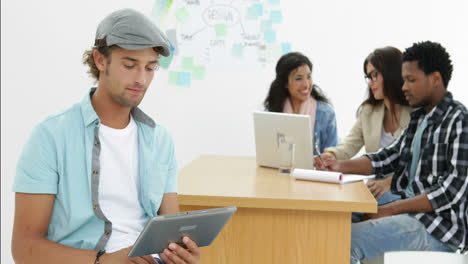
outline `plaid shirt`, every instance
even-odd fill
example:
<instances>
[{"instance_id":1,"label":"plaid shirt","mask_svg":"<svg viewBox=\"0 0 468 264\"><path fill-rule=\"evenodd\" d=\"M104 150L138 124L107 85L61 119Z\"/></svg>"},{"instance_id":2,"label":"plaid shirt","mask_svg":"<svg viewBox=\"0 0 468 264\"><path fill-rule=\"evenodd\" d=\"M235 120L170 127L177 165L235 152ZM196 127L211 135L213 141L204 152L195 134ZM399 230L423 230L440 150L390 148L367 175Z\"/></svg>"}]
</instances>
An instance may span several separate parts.
<instances>
[{"instance_id":1,"label":"plaid shirt","mask_svg":"<svg viewBox=\"0 0 468 264\"><path fill-rule=\"evenodd\" d=\"M416 196L425 192L434 210L434 213L423 213L409 214L424 224L428 232L439 240L466 250L468 239L468 204L467 200L468 194L468 113L465 107L459 102L452 99L452 95L448 92L444 98L428 115L428 125L422 134L421 143L421 155L416 170L412 186ZM411 114L411 119L409 125L402 133L399 138L387 147L367 155L371 160L375 174L380 178L393 174L391 190L404 196L409 180L409 168L411 164L413 149L412 143L418 126L426 114L423 108L417 108Z\"/></svg>"}]
</instances>

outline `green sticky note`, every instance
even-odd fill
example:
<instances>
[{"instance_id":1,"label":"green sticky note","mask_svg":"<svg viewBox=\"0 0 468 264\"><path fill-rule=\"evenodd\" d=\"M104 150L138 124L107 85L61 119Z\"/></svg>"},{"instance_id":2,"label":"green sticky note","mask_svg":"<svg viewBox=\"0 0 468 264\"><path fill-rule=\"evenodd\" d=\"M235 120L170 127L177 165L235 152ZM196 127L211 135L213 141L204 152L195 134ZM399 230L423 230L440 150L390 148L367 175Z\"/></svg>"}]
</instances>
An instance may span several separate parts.
<instances>
[{"instance_id":1,"label":"green sticky note","mask_svg":"<svg viewBox=\"0 0 468 264\"><path fill-rule=\"evenodd\" d=\"M177 85L178 83L179 78L178 73L179 72L170 71L169 74L169 84L173 85Z\"/></svg>"},{"instance_id":2,"label":"green sticky note","mask_svg":"<svg viewBox=\"0 0 468 264\"><path fill-rule=\"evenodd\" d=\"M178 21L182 22L186 21L189 17L190 15L186 8L185 7L181 7L175 11L175 15Z\"/></svg>"},{"instance_id":3,"label":"green sticky note","mask_svg":"<svg viewBox=\"0 0 468 264\"><path fill-rule=\"evenodd\" d=\"M193 79L200 80L201 80L205 78L205 67L203 66L195 66L193 69Z\"/></svg>"},{"instance_id":4,"label":"green sticky note","mask_svg":"<svg viewBox=\"0 0 468 264\"><path fill-rule=\"evenodd\" d=\"M192 69L194 65L193 64L193 57L183 57L182 60L182 68L185 70L192 70Z\"/></svg>"},{"instance_id":5,"label":"green sticky note","mask_svg":"<svg viewBox=\"0 0 468 264\"><path fill-rule=\"evenodd\" d=\"M236 44L238 43L234 44L233 43L232 52L232 56L235 57L242 57L243 53L243 46L240 44Z\"/></svg>"},{"instance_id":6,"label":"green sticky note","mask_svg":"<svg viewBox=\"0 0 468 264\"><path fill-rule=\"evenodd\" d=\"M227 29L226 24L216 24L215 27L216 35L217 37L226 36L227 34Z\"/></svg>"}]
</instances>

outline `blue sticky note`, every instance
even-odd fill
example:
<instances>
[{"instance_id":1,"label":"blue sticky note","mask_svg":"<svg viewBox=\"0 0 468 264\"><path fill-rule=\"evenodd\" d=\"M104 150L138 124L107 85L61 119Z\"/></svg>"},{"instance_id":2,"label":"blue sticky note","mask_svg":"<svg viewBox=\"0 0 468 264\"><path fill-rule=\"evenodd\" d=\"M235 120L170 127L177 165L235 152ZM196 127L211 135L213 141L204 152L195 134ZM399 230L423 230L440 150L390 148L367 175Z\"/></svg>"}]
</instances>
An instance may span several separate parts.
<instances>
[{"instance_id":1,"label":"blue sticky note","mask_svg":"<svg viewBox=\"0 0 468 264\"><path fill-rule=\"evenodd\" d=\"M191 76L190 72L179 72L178 79L178 84L184 86L190 86L191 82Z\"/></svg>"},{"instance_id":2,"label":"blue sticky note","mask_svg":"<svg viewBox=\"0 0 468 264\"><path fill-rule=\"evenodd\" d=\"M158 20L162 18L162 15L165 9L165 8L167 1L168 0L156 0L152 12L152 16Z\"/></svg>"},{"instance_id":3,"label":"blue sticky note","mask_svg":"<svg viewBox=\"0 0 468 264\"><path fill-rule=\"evenodd\" d=\"M276 40L276 32L275 30L272 30L264 32L264 38L265 42L270 43L274 43Z\"/></svg>"},{"instance_id":4,"label":"blue sticky note","mask_svg":"<svg viewBox=\"0 0 468 264\"><path fill-rule=\"evenodd\" d=\"M273 23L282 23L282 12L278 10L274 10L276 11L271 11L271 19Z\"/></svg>"},{"instance_id":5,"label":"blue sticky note","mask_svg":"<svg viewBox=\"0 0 468 264\"><path fill-rule=\"evenodd\" d=\"M269 0L269 3L273 5L279 5L280 4L280 0Z\"/></svg>"},{"instance_id":6,"label":"blue sticky note","mask_svg":"<svg viewBox=\"0 0 468 264\"><path fill-rule=\"evenodd\" d=\"M263 4L261 3L256 3L251 6L254 7L257 11L257 16L262 16L263 14Z\"/></svg>"},{"instance_id":7,"label":"blue sticky note","mask_svg":"<svg viewBox=\"0 0 468 264\"><path fill-rule=\"evenodd\" d=\"M261 23L260 28L261 26L261 31L264 32L272 30L272 21L270 20L262 20Z\"/></svg>"},{"instance_id":8,"label":"blue sticky note","mask_svg":"<svg viewBox=\"0 0 468 264\"><path fill-rule=\"evenodd\" d=\"M242 57L243 53L243 46L240 44L236 44L238 43L234 44L233 43L232 52L232 56L235 57Z\"/></svg>"},{"instance_id":9,"label":"blue sticky note","mask_svg":"<svg viewBox=\"0 0 468 264\"><path fill-rule=\"evenodd\" d=\"M291 47L291 43L281 43L282 51L283 55L291 52L292 51Z\"/></svg>"},{"instance_id":10,"label":"blue sticky note","mask_svg":"<svg viewBox=\"0 0 468 264\"><path fill-rule=\"evenodd\" d=\"M256 20L258 17L258 11L256 7L254 6L252 6L247 9L247 19L250 20Z\"/></svg>"}]
</instances>

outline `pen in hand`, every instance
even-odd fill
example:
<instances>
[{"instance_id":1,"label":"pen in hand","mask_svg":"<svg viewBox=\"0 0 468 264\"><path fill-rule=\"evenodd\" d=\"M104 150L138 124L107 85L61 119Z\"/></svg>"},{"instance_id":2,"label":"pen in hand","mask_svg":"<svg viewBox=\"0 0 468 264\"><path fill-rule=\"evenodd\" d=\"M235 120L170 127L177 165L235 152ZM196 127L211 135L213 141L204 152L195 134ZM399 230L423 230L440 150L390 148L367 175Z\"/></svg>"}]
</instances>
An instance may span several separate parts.
<instances>
[{"instance_id":1,"label":"pen in hand","mask_svg":"<svg viewBox=\"0 0 468 264\"><path fill-rule=\"evenodd\" d=\"M324 167L324 169L322 170L327 171L324 161L321 156L322 155L319 148L317 140L316 140L314 145L315 147L315 149L318 154L318 156L321 162Z\"/></svg>"}]
</instances>

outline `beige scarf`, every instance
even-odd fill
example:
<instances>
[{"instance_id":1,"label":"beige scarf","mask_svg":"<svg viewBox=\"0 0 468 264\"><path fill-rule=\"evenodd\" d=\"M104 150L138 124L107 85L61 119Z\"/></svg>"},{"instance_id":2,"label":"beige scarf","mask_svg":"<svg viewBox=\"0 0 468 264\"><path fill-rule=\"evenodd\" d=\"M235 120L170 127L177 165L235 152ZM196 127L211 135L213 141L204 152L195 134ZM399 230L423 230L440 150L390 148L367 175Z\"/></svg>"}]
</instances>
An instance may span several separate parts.
<instances>
[{"instance_id":1,"label":"beige scarf","mask_svg":"<svg viewBox=\"0 0 468 264\"><path fill-rule=\"evenodd\" d=\"M312 138L314 138L314 128L316 113L316 107L317 103L315 99L311 96L310 95L309 99L303 102L302 103L298 114L309 115L311 118L311 126ZM288 97L285 101L283 109L283 113L290 113L294 114L294 113L291 102L289 98Z\"/></svg>"}]
</instances>

